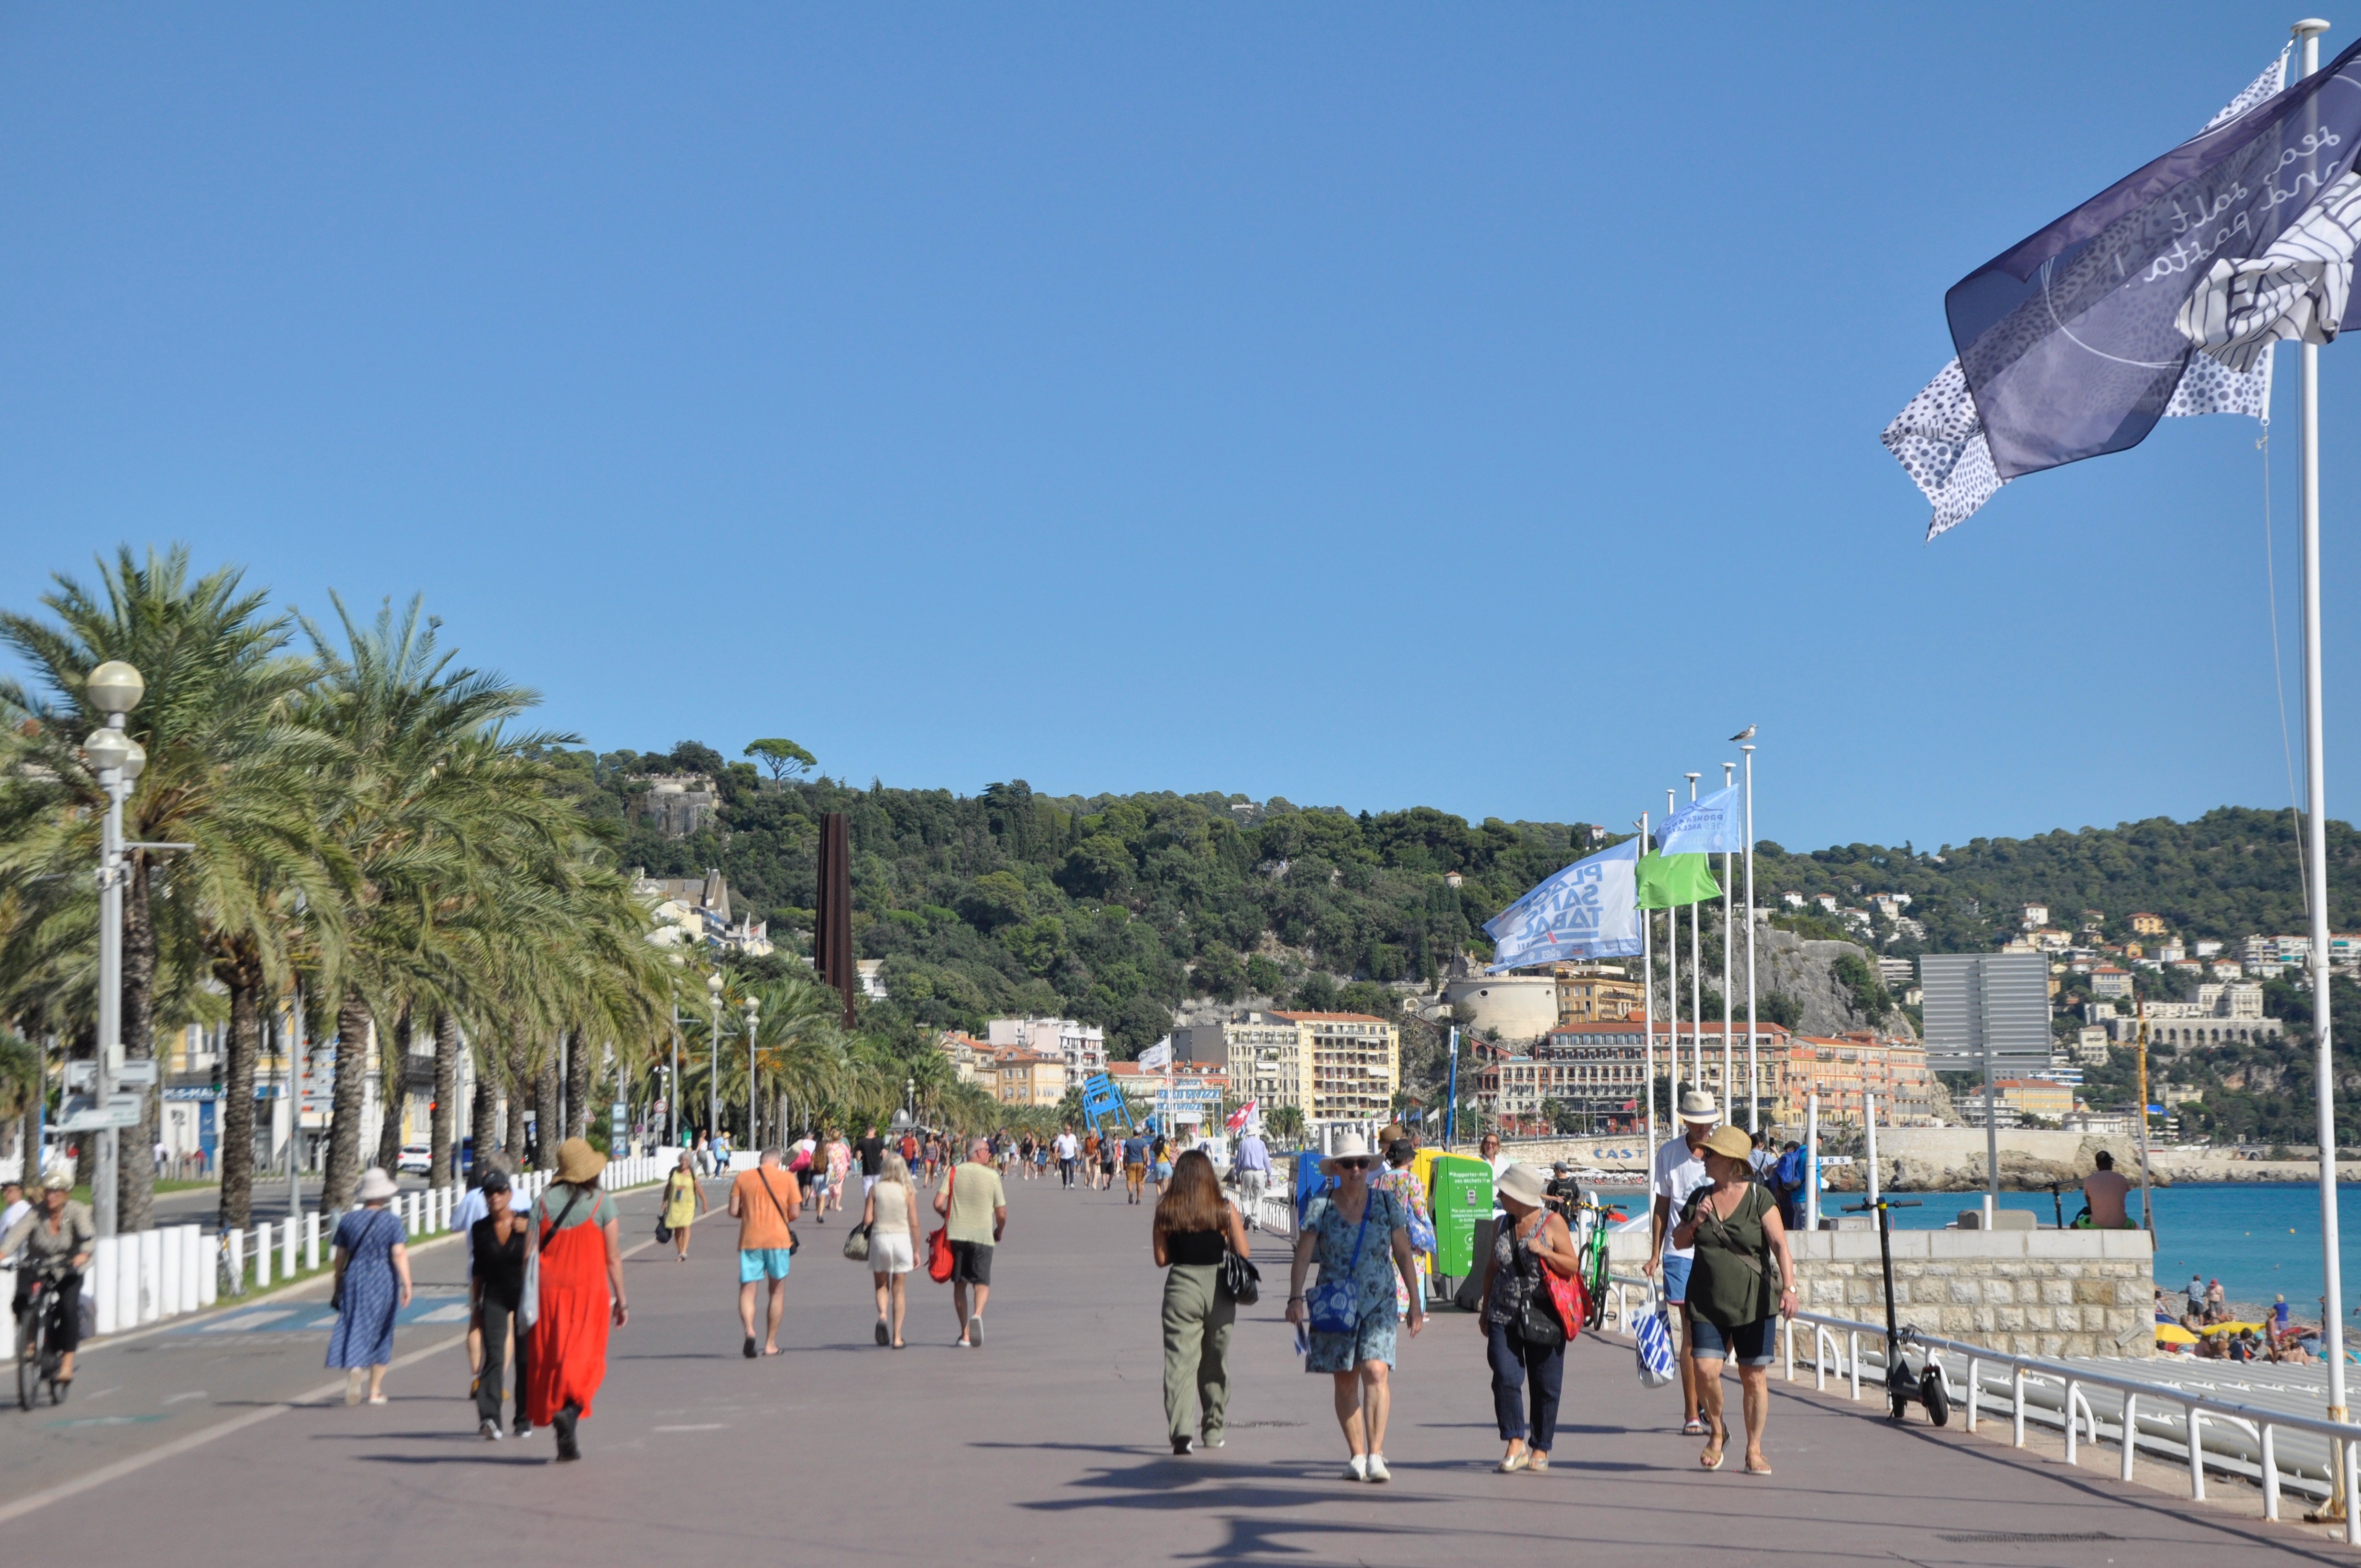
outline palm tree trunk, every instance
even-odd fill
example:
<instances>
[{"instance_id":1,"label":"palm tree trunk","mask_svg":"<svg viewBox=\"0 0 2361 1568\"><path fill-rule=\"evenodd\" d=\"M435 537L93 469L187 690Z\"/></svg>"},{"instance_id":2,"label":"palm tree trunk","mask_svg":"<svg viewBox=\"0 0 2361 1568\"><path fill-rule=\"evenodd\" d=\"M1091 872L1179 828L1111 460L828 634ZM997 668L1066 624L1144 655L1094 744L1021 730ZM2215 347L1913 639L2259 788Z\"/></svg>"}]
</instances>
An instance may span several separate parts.
<instances>
[{"instance_id":1,"label":"palm tree trunk","mask_svg":"<svg viewBox=\"0 0 2361 1568\"><path fill-rule=\"evenodd\" d=\"M124 909L121 1036L126 1058L143 1060L153 1057L154 982L157 967L157 945L145 851L134 851L128 858ZM119 1230L126 1234L153 1227L154 1147L160 1135L160 1082L156 1091L143 1094L147 1119L139 1128L123 1131L117 1162Z\"/></svg>"},{"instance_id":2,"label":"palm tree trunk","mask_svg":"<svg viewBox=\"0 0 2361 1568\"><path fill-rule=\"evenodd\" d=\"M489 1168L485 1162L500 1149L499 1104L502 1078L492 1053L479 1038L468 1042L475 1066L475 1090L471 1113L471 1128L478 1175Z\"/></svg>"},{"instance_id":3,"label":"palm tree trunk","mask_svg":"<svg viewBox=\"0 0 2361 1568\"><path fill-rule=\"evenodd\" d=\"M380 1098L386 1113L381 1118L376 1163L390 1174L397 1173L404 1143L404 1116L407 1108L411 1025L412 1020L406 1008L393 1032L379 1031Z\"/></svg>"},{"instance_id":4,"label":"palm tree trunk","mask_svg":"<svg viewBox=\"0 0 2361 1568\"><path fill-rule=\"evenodd\" d=\"M558 1106L558 1074L555 1060L544 1059L535 1075L535 1130L533 1155L536 1168L554 1168L556 1145L562 1140Z\"/></svg>"},{"instance_id":5,"label":"palm tree trunk","mask_svg":"<svg viewBox=\"0 0 2361 1568\"><path fill-rule=\"evenodd\" d=\"M357 990L348 990L337 1014L337 1051L332 1083L330 1137L323 1185L322 1208L327 1213L349 1207L358 1174L362 1132L361 1122L368 1067L367 1053L370 1019L368 1009Z\"/></svg>"},{"instance_id":6,"label":"palm tree trunk","mask_svg":"<svg viewBox=\"0 0 2361 1568\"><path fill-rule=\"evenodd\" d=\"M569 1032L566 1061L566 1136L584 1136L588 1124L592 1049L586 1041L583 1032L578 1028Z\"/></svg>"},{"instance_id":7,"label":"palm tree trunk","mask_svg":"<svg viewBox=\"0 0 2361 1568\"><path fill-rule=\"evenodd\" d=\"M222 1230L242 1230L251 1223L254 1127L254 1087L262 1028L260 1000L264 980L259 966L247 954L242 961L215 969L228 990L230 1015L225 1045L223 1099L219 1106L219 1134L216 1162L219 1175L218 1222Z\"/></svg>"},{"instance_id":8,"label":"palm tree trunk","mask_svg":"<svg viewBox=\"0 0 2361 1568\"><path fill-rule=\"evenodd\" d=\"M455 1181L454 1135L456 1124L460 1042L456 1019L446 1010L437 1010L434 1020L434 1084L430 1142L430 1184L445 1188Z\"/></svg>"}]
</instances>

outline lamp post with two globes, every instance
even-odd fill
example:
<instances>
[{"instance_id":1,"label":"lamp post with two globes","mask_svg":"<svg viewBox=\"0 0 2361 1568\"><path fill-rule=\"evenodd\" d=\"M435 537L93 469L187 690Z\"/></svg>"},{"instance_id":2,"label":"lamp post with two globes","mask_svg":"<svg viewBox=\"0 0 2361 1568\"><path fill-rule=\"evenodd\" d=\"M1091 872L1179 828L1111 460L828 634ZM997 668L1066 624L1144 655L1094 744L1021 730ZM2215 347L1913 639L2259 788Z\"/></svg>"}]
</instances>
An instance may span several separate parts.
<instances>
[{"instance_id":1,"label":"lamp post with two globes","mask_svg":"<svg viewBox=\"0 0 2361 1568\"><path fill-rule=\"evenodd\" d=\"M106 716L104 724L86 739L82 751L108 802L101 825L98 1017L93 1102L102 1113L109 1106L121 1058L123 882L123 807L131 785L145 767L145 752L125 731L125 716L144 696L144 680L137 670L124 662L107 661L92 670L84 684L87 700ZM119 1220L120 1130L111 1126L99 1129L93 1140L97 1160L90 1179L95 1225L101 1237L116 1234Z\"/></svg>"}]
</instances>

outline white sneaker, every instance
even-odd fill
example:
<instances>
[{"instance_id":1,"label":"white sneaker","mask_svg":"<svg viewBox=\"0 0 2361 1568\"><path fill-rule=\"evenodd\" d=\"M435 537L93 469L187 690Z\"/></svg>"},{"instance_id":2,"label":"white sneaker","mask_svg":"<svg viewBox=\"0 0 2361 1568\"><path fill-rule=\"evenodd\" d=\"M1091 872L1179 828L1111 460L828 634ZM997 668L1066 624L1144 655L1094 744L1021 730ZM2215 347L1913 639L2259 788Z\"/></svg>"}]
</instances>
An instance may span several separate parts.
<instances>
[{"instance_id":1,"label":"white sneaker","mask_svg":"<svg viewBox=\"0 0 2361 1568\"><path fill-rule=\"evenodd\" d=\"M1351 1457L1345 1471L1345 1479L1355 1482L1363 1482L1369 1479L1365 1457L1357 1454Z\"/></svg>"},{"instance_id":2,"label":"white sneaker","mask_svg":"<svg viewBox=\"0 0 2361 1568\"><path fill-rule=\"evenodd\" d=\"M1390 1481L1390 1473L1382 1455L1373 1453L1367 1456L1366 1469L1366 1480L1372 1484L1381 1484Z\"/></svg>"}]
</instances>

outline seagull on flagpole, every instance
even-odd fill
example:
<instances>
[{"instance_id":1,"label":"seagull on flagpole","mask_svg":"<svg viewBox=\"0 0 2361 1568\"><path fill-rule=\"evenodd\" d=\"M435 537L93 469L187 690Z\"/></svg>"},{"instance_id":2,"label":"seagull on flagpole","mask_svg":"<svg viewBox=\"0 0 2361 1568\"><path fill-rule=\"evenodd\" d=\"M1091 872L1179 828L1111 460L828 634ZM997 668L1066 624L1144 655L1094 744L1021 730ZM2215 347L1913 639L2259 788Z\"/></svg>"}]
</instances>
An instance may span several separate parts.
<instances>
[{"instance_id":1,"label":"seagull on flagpole","mask_svg":"<svg viewBox=\"0 0 2361 1568\"><path fill-rule=\"evenodd\" d=\"M1729 739L1733 742L1741 742L1751 740L1756 732L1758 726L1754 724L1751 724L1741 731Z\"/></svg>"}]
</instances>

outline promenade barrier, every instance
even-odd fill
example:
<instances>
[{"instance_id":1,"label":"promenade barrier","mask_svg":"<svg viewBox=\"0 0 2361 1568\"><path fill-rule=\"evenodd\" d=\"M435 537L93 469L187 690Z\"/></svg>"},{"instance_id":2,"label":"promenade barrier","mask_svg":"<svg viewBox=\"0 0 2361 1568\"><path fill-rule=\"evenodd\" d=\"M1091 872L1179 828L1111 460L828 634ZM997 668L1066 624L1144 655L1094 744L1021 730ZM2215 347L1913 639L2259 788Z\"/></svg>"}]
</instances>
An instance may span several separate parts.
<instances>
[{"instance_id":1,"label":"promenade barrier","mask_svg":"<svg viewBox=\"0 0 2361 1568\"><path fill-rule=\"evenodd\" d=\"M2133 1481L2139 1452L2174 1458L2186 1467L2192 1499L2204 1499L2207 1470L2257 1482L2263 1494L2265 1518L2279 1520L2285 1490L2324 1500L2336 1493L2339 1470L2345 1497L2361 1496L2361 1424L2259 1405L2105 1367L2002 1351L1936 1335L1916 1332L1911 1341L1938 1375L1970 1431L1977 1431L1987 1404L2005 1409L2012 1422L2012 1446L2024 1447L2027 1421L2061 1430L2067 1464L2079 1465L2081 1447L2110 1442L2119 1450L2119 1479ZM1833 1373L1860 1402L1865 1382L1881 1416L1886 1410L1884 1325L1806 1311L1783 1322L1785 1380L1796 1382L1798 1331L1810 1335L1809 1365L1817 1390L1825 1390ZM1629 1332L1634 1296L1646 1300L1652 1282L1620 1273L1610 1277L1614 1326ZM2361 1508L2348 1508L2344 1525L2346 1542L2361 1547Z\"/></svg>"},{"instance_id":2,"label":"promenade barrier","mask_svg":"<svg viewBox=\"0 0 2361 1568\"><path fill-rule=\"evenodd\" d=\"M319 1270L342 1213L305 1212L299 1223L262 1222L246 1230L213 1234L192 1222L98 1239L84 1282L85 1326L97 1337L110 1336L213 1307L224 1294L240 1296ZM390 1207L403 1221L406 1235L415 1239L446 1233L466 1189L456 1185L401 1193ZM610 1160L601 1183L617 1192L658 1182L670 1170L673 1162L644 1154ZM531 1203L548 1185L548 1173L528 1171L511 1178L519 1207ZM14 1315L0 1312L0 1355L13 1355L16 1346ZM13 1269L0 1268L0 1283L13 1289Z\"/></svg>"}]
</instances>

